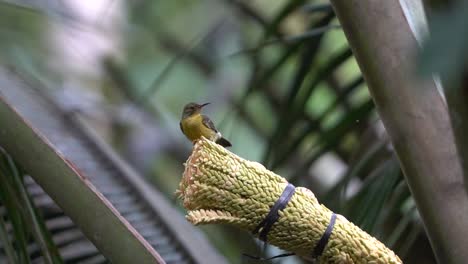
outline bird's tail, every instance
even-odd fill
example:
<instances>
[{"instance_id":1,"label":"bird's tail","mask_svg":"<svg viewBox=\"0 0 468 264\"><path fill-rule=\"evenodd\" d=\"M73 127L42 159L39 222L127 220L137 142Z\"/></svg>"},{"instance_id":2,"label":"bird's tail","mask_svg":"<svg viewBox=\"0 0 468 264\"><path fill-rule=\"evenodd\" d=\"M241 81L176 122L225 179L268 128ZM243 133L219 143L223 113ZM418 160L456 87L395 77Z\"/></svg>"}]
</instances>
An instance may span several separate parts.
<instances>
[{"instance_id":1,"label":"bird's tail","mask_svg":"<svg viewBox=\"0 0 468 264\"><path fill-rule=\"evenodd\" d=\"M221 137L219 138L215 141L215 142L220 145L224 147L231 147L232 145L228 140L222 137Z\"/></svg>"}]
</instances>

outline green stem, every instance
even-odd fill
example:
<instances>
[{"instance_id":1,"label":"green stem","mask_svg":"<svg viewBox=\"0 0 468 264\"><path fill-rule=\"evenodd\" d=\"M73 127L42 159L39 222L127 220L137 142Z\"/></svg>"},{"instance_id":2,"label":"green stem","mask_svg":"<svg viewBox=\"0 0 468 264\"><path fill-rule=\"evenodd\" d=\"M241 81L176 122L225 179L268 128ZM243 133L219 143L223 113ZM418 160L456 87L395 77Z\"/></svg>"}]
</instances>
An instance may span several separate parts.
<instances>
[{"instance_id":1,"label":"green stem","mask_svg":"<svg viewBox=\"0 0 468 264\"><path fill-rule=\"evenodd\" d=\"M0 215L0 238L2 242L2 244L5 250L7 258L9 261L9 263L17 263L17 260L14 248L11 241L10 241L5 222L2 215L1 217Z\"/></svg>"}]
</instances>

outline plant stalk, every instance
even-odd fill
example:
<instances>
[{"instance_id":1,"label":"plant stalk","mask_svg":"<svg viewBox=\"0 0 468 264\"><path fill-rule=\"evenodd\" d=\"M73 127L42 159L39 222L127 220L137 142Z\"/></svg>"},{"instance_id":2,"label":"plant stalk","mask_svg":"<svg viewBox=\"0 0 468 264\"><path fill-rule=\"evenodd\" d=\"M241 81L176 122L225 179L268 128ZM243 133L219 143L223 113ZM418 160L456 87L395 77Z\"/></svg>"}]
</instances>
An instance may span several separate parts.
<instances>
[{"instance_id":1,"label":"plant stalk","mask_svg":"<svg viewBox=\"0 0 468 264\"><path fill-rule=\"evenodd\" d=\"M466 247L468 243L468 230L466 226L468 219L468 199L463 184L463 175L459 157L457 153L446 105L437 90L433 80L422 80L416 77L416 58L418 46L399 1L348 0L331 0L332 4L339 19L371 92L381 118L393 143L406 179L416 203L437 259L439 263L465 263L468 258Z\"/></svg>"}]
</instances>

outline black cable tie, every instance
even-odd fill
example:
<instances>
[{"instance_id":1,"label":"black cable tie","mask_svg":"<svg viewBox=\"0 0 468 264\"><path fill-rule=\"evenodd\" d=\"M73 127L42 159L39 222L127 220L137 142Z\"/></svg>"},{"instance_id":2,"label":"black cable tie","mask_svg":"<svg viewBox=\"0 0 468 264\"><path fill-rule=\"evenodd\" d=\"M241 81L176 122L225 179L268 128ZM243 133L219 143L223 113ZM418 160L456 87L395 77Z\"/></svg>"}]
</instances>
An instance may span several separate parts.
<instances>
[{"instance_id":1,"label":"black cable tie","mask_svg":"<svg viewBox=\"0 0 468 264\"><path fill-rule=\"evenodd\" d=\"M270 210L270 211L263 221L256 227L252 233L255 235L260 231L259 235L259 239L263 240L265 243L267 240L267 236L274 223L279 219L279 211L284 209L287 205L291 198L295 192L295 186L288 183L283 192Z\"/></svg>"},{"instance_id":2,"label":"black cable tie","mask_svg":"<svg viewBox=\"0 0 468 264\"><path fill-rule=\"evenodd\" d=\"M328 242L331 235L336 221L337 215L334 213L332 213L330 222L322 236L315 247L312 254L312 257L316 259L317 258L321 256Z\"/></svg>"},{"instance_id":3,"label":"black cable tie","mask_svg":"<svg viewBox=\"0 0 468 264\"><path fill-rule=\"evenodd\" d=\"M273 260L273 259L286 257L293 256L296 254L294 253L287 253L281 254L266 258L264 258L243 253L242 255L249 258L261 261L266 261Z\"/></svg>"}]
</instances>

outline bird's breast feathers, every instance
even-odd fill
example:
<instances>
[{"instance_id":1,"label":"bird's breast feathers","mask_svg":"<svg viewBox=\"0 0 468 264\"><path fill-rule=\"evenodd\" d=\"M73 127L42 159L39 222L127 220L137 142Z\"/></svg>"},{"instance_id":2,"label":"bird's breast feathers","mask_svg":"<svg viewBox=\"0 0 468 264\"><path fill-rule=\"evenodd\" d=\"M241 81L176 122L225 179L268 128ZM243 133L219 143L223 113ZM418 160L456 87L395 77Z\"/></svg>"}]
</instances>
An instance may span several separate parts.
<instances>
[{"instance_id":1,"label":"bird's breast feathers","mask_svg":"<svg viewBox=\"0 0 468 264\"><path fill-rule=\"evenodd\" d=\"M193 141L202 137L200 136L203 136L209 139L213 140L212 136L216 136L216 132L207 127L203 124L203 119L202 115L194 115L184 119L181 123L182 128L185 135L192 141Z\"/></svg>"}]
</instances>

